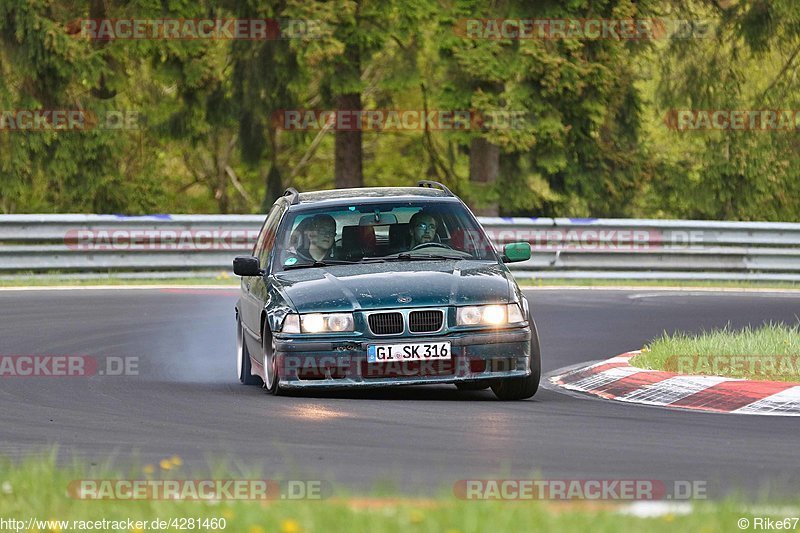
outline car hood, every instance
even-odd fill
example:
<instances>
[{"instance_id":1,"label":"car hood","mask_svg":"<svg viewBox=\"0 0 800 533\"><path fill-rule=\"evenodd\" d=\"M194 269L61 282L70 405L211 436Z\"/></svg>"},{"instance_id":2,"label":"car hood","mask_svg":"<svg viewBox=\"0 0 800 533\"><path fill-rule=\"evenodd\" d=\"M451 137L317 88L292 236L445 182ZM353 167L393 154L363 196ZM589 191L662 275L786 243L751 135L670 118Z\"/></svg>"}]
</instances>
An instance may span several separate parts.
<instances>
[{"instance_id":1,"label":"car hood","mask_svg":"<svg viewBox=\"0 0 800 533\"><path fill-rule=\"evenodd\" d=\"M464 260L393 262L373 264L342 265L292 270L277 273L272 281L300 313L320 311L346 311L364 309L381 309L407 307L439 306L509 302L511 297L513 279L504 265L486 261Z\"/></svg>"}]
</instances>

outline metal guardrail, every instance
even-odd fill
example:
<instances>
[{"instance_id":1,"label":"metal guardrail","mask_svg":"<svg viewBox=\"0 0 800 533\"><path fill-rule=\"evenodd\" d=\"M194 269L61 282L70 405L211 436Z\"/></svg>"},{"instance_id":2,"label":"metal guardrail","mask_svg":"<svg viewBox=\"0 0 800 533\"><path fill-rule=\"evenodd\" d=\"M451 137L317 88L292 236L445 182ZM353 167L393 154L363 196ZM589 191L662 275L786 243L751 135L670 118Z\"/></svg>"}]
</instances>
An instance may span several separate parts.
<instances>
[{"instance_id":1,"label":"metal guardrail","mask_svg":"<svg viewBox=\"0 0 800 533\"><path fill-rule=\"evenodd\" d=\"M533 253L530 261L508 265L518 277L545 278L745 280L800 281L800 223L730 222L667 220L530 218L481 218L481 222L498 248L509 242L526 241L531 243ZM1 215L0 220L0 273L47 272L99 273L150 272L156 275L206 275L210 272L230 272L232 257L250 252L264 219L264 215L160 215L138 216L94 215Z\"/></svg>"}]
</instances>

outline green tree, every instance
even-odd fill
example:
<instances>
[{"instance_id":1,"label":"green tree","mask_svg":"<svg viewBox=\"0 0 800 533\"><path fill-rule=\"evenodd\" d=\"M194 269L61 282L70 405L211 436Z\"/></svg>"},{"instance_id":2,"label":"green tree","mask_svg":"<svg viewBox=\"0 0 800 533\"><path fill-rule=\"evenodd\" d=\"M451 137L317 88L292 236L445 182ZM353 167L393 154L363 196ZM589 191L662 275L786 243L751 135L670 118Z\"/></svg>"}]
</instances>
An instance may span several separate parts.
<instances>
[{"instance_id":1,"label":"green tree","mask_svg":"<svg viewBox=\"0 0 800 533\"><path fill-rule=\"evenodd\" d=\"M0 4L0 71L3 81L0 85L0 110L83 110L101 118L100 128L81 131L0 131L0 211L145 212L152 210L161 191L161 185L154 173L155 160L151 147L140 131L105 129L105 119L111 111L137 109L136 96L123 92L125 73L138 70L139 58L122 56L115 49L72 36L69 23L78 17L86 18L99 7L95 3L71 2L54 5L48 2L9 1Z\"/></svg>"},{"instance_id":2,"label":"green tree","mask_svg":"<svg viewBox=\"0 0 800 533\"><path fill-rule=\"evenodd\" d=\"M416 42L420 33L421 23L435 9L431 3L423 0L351 0L340 2L300 2L287 12L299 18L321 19L332 30L307 46L301 55L304 66L313 76L310 85L312 91L307 102L312 105L322 105L338 111L361 111L371 96L380 96L381 90L390 87L395 91L407 88L416 77L416 73L407 71L405 67L415 65ZM337 188L363 186L363 134L359 128L335 130L334 155L334 182ZM389 97L372 100L378 103L387 103L393 100Z\"/></svg>"},{"instance_id":3,"label":"green tree","mask_svg":"<svg viewBox=\"0 0 800 533\"><path fill-rule=\"evenodd\" d=\"M451 32L441 41L440 56L447 65L438 97L444 106L468 107L484 115L525 112L526 122L510 128L498 127L471 133L463 142L468 143L470 188L469 196L482 215L531 213L535 207L541 215L622 215L646 178L644 153L639 149L640 102L632 60L647 47L632 41L572 39L470 39L451 31L460 18L622 19L639 18L652 13L647 2L634 4L626 0L609 0L589 3L573 2L563 5L548 3L533 6L525 2L490 3L479 0L468 0L458 4L459 9L442 18L443 30L450 26Z\"/></svg>"},{"instance_id":4,"label":"green tree","mask_svg":"<svg viewBox=\"0 0 800 533\"><path fill-rule=\"evenodd\" d=\"M798 80L793 74L800 59L800 4L791 0L777 0L773 2L745 2L685 0L673 2L672 13L678 18L700 22L698 38L673 40L663 52L657 92L660 113L667 114L674 110L796 110L799 102ZM765 131L743 130L664 132L664 126L657 134L665 145L679 146L680 154L669 154L668 162L685 170L675 175L663 175L652 193L652 203L665 205L667 211L680 216L744 220L800 220L800 189L797 178L800 167L800 155L796 131Z\"/></svg>"}]
</instances>

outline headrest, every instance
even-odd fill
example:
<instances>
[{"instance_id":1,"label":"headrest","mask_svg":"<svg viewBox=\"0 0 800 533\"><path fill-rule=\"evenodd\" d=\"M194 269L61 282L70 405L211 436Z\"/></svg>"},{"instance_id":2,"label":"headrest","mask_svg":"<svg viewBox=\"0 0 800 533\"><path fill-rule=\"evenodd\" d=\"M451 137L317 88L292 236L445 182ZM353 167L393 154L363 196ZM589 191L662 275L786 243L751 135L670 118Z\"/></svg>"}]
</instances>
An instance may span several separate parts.
<instances>
[{"instance_id":1,"label":"headrest","mask_svg":"<svg viewBox=\"0 0 800 533\"><path fill-rule=\"evenodd\" d=\"M409 223L397 223L399 224L394 224L389 227L389 242L391 247L402 246L406 246L410 243Z\"/></svg>"}]
</instances>

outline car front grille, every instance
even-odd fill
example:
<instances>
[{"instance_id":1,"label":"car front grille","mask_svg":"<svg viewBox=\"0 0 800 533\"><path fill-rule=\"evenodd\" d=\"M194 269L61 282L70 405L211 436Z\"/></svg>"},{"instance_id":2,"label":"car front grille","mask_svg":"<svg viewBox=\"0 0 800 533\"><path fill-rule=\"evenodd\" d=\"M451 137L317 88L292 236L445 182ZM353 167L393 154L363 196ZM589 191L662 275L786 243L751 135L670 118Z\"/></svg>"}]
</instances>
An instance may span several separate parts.
<instances>
[{"instance_id":1,"label":"car front grille","mask_svg":"<svg viewBox=\"0 0 800 533\"><path fill-rule=\"evenodd\" d=\"M371 332L375 335L399 335L406 331L415 334L435 333L441 330L444 324L444 309L418 309L411 310L376 312L367 315L367 321Z\"/></svg>"},{"instance_id":2,"label":"car front grille","mask_svg":"<svg viewBox=\"0 0 800 533\"><path fill-rule=\"evenodd\" d=\"M404 328L402 314L398 312L388 312L386 313L376 313L369 315L368 320L370 330L377 335L389 335L402 333Z\"/></svg>"},{"instance_id":3,"label":"car front grille","mask_svg":"<svg viewBox=\"0 0 800 533\"><path fill-rule=\"evenodd\" d=\"M418 333L435 332L441 329L443 321L443 313L439 310L423 310L421 311L412 311L409 315L409 328L412 333Z\"/></svg>"}]
</instances>

